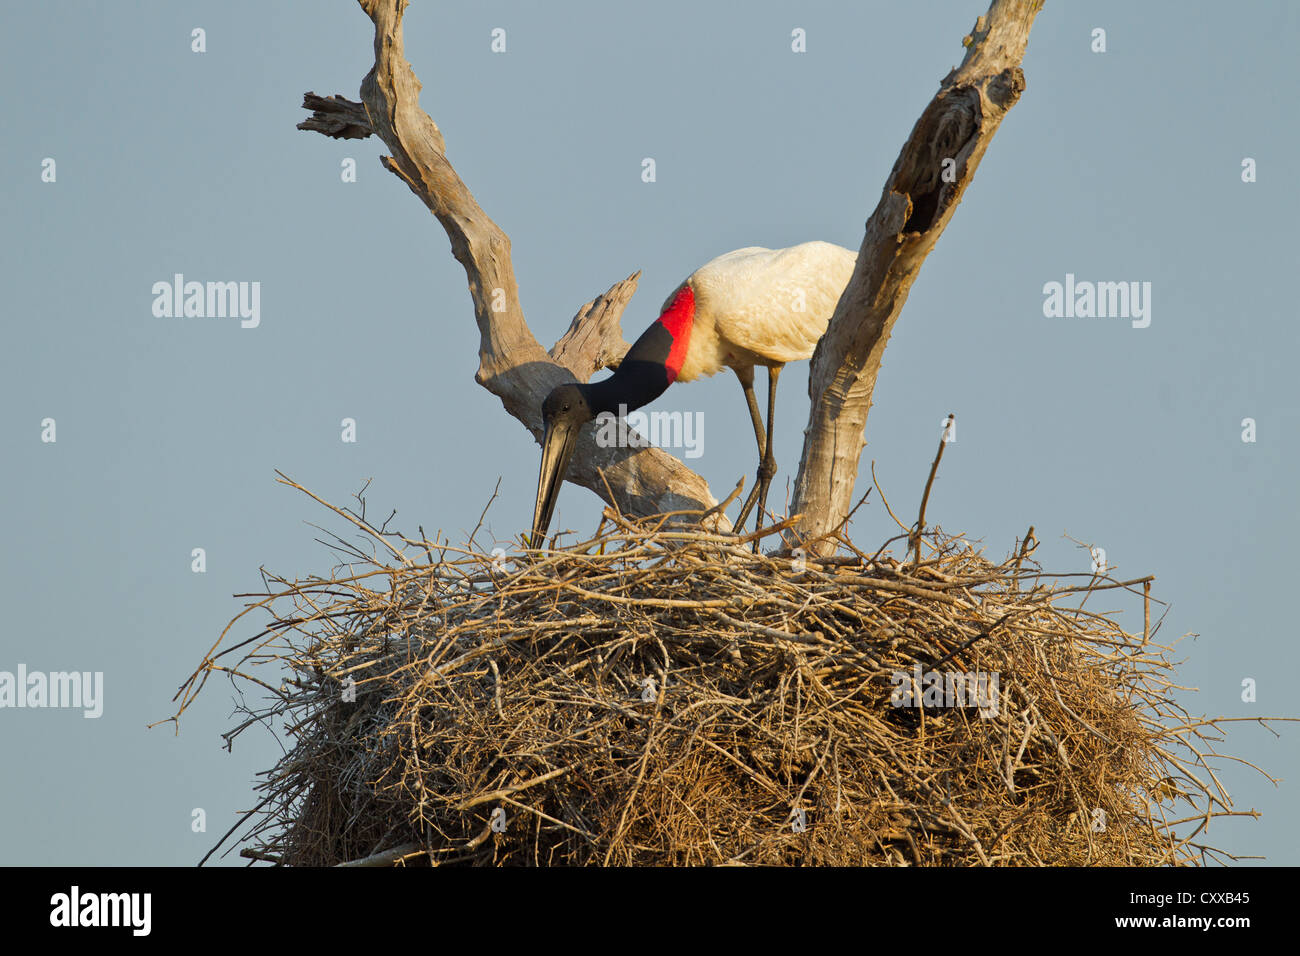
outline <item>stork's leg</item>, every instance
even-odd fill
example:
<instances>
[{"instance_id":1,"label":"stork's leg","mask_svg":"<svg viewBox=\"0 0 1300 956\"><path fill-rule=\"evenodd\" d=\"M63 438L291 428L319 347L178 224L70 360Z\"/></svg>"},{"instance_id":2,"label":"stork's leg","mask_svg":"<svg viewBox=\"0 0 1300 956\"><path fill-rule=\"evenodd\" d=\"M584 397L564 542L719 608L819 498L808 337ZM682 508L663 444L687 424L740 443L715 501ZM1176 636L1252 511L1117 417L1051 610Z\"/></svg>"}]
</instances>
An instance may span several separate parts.
<instances>
[{"instance_id":1,"label":"stork's leg","mask_svg":"<svg viewBox=\"0 0 1300 956\"><path fill-rule=\"evenodd\" d=\"M782 365L769 366L768 416L765 433L761 425L756 401L751 401L751 413L754 418L760 453L760 460L756 482L742 509L735 525L736 530L742 527L751 510L757 502L758 510L755 521L755 531L761 530L766 498L770 482L776 471L776 465L772 448L772 443L776 388ZM752 382L746 398L752 398ZM755 538L754 551L758 551L758 542Z\"/></svg>"},{"instance_id":2,"label":"stork's leg","mask_svg":"<svg viewBox=\"0 0 1300 956\"><path fill-rule=\"evenodd\" d=\"M759 471L759 489L758 509L755 522L755 532L761 528L765 511L766 499L771 481L777 470L773 449L773 435L776 389L783 366L779 365L768 366L769 387L766 442L764 448L764 456ZM757 554L758 543L757 538L754 543L754 550Z\"/></svg>"},{"instance_id":3,"label":"stork's leg","mask_svg":"<svg viewBox=\"0 0 1300 956\"><path fill-rule=\"evenodd\" d=\"M753 424L759 456L759 470L761 471L766 451L766 436L762 419L753 386L753 366L733 369L743 388ZM738 531L743 525L749 513L756 503L758 494L758 481L757 476L755 482L747 498L733 527Z\"/></svg>"}]
</instances>

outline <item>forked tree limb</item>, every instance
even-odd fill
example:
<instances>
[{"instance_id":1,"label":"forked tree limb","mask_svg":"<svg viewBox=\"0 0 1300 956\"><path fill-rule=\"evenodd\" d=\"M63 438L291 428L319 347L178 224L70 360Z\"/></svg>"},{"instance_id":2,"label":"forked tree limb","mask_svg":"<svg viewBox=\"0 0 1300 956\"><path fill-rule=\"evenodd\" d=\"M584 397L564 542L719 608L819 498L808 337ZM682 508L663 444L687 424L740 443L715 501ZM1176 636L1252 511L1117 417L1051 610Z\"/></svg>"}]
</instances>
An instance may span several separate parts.
<instances>
[{"instance_id":1,"label":"forked tree limb","mask_svg":"<svg viewBox=\"0 0 1300 956\"><path fill-rule=\"evenodd\" d=\"M968 49L961 65L949 73L913 128L889 176L878 205L868 221L854 273L813 356L809 379L810 415L791 510L803 516L797 532L809 548L823 554L834 548L829 534L849 511L865 439L865 425L885 347L920 267L948 223L1000 123L1026 86L1020 67L1033 21L1043 0L995 0L964 42Z\"/></svg>"},{"instance_id":2,"label":"forked tree limb","mask_svg":"<svg viewBox=\"0 0 1300 956\"><path fill-rule=\"evenodd\" d=\"M814 551L830 550L829 535L848 515L861 452L865 444L864 428L885 345L920 266L946 226L1000 122L1025 87L1019 65L1040 0L995 0L965 41L968 52L919 119L894 166L861 245L856 270L813 357L809 389L812 408L790 513L802 515L798 530ZM627 348L618 325L622 310L637 286L634 274L582 308L565 336L547 353L524 322L506 234L481 209L448 160L441 131L418 104L420 84L404 56L401 19L408 0L358 0L375 27L375 66L361 82L362 103L307 93L303 105L314 113L298 127L338 138L380 137L393 155L381 159L440 220L466 273L480 334L480 365L475 378L540 440L540 404L552 387L573 377L584 381L596 370L616 363ZM599 448L590 429L584 429L570 464L569 479L588 488L627 515L708 509L717 503L704 480L677 459L655 448Z\"/></svg>"},{"instance_id":3,"label":"forked tree limb","mask_svg":"<svg viewBox=\"0 0 1300 956\"><path fill-rule=\"evenodd\" d=\"M596 369L616 363L626 350L618 319L636 287L638 272L582 307L569 331L548 354L526 325L512 264L510 239L482 209L447 158L444 139L435 122L418 105L421 85L404 55L402 17L408 0L358 0L374 24L375 65L361 82L361 103L307 93L302 104L314 114L297 127L337 138L379 137L392 153L380 160L435 214L450 239L453 255L464 266L480 335L478 382L500 399L504 407L541 441L540 405L551 388L576 378L584 382ZM627 515L710 509L716 502L704 480L672 455L652 447L598 447L592 429L584 429L570 464L568 479L592 490Z\"/></svg>"}]
</instances>

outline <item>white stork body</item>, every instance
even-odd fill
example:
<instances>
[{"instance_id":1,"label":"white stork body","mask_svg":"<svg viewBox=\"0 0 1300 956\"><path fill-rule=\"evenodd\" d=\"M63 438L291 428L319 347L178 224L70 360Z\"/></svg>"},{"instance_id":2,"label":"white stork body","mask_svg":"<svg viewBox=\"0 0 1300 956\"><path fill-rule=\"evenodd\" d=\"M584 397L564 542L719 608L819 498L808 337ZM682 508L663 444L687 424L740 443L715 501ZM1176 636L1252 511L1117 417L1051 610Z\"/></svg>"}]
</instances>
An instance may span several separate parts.
<instances>
[{"instance_id":1,"label":"white stork body","mask_svg":"<svg viewBox=\"0 0 1300 956\"><path fill-rule=\"evenodd\" d=\"M723 254L700 267L685 280L695 294L695 305L689 344L676 380L684 382L715 374L724 366L735 368L778 365L811 357L853 272L857 253L827 242L815 241L775 250L751 246ZM665 312L681 287L665 301Z\"/></svg>"},{"instance_id":2,"label":"white stork body","mask_svg":"<svg viewBox=\"0 0 1300 956\"><path fill-rule=\"evenodd\" d=\"M815 241L777 250L751 246L720 255L695 271L669 295L657 320L633 343L612 377L596 383L572 383L558 386L547 396L542 409L545 433L530 547L541 547L579 428L604 412L620 414L651 402L676 381L688 382L732 367L743 388L753 424L760 459L757 480L734 525L741 527L755 503L759 504L756 525L761 527L768 488L776 467L771 448L776 385L785 362L811 357L853 272L857 253L830 243ZM756 365L769 369L768 414L765 428L753 389L753 370Z\"/></svg>"}]
</instances>

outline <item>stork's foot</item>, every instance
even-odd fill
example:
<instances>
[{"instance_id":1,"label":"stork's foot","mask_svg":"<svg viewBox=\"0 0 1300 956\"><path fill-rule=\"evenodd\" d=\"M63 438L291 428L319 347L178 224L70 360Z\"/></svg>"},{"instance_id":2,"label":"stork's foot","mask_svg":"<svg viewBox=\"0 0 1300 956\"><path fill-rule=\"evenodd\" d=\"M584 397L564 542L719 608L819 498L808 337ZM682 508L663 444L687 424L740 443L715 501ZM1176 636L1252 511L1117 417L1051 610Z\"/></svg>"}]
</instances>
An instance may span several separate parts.
<instances>
[{"instance_id":1,"label":"stork's foot","mask_svg":"<svg viewBox=\"0 0 1300 956\"><path fill-rule=\"evenodd\" d=\"M755 523L755 532L761 530L765 513L767 496L771 481L777 470L775 460L768 456L760 467L758 475L758 499ZM752 549L756 555L759 551L759 538L754 538Z\"/></svg>"},{"instance_id":2,"label":"stork's foot","mask_svg":"<svg viewBox=\"0 0 1300 956\"><path fill-rule=\"evenodd\" d=\"M777 470L776 461L769 456L759 461L755 483L743 506L734 526L735 532L740 533L750 512L757 505L754 530L756 532L762 528L766 499L771 481ZM758 539L754 539L752 549L755 554L758 550Z\"/></svg>"}]
</instances>

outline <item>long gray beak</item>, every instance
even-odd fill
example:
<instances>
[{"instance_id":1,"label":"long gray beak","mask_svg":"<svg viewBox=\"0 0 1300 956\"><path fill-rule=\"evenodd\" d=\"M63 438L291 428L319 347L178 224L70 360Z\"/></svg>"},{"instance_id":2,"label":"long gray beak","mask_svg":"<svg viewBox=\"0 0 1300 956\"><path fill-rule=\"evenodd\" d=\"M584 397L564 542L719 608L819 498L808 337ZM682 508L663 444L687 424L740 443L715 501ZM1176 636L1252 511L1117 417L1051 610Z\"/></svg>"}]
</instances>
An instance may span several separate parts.
<instances>
[{"instance_id":1,"label":"long gray beak","mask_svg":"<svg viewBox=\"0 0 1300 956\"><path fill-rule=\"evenodd\" d=\"M532 530L529 545L531 549L540 549L551 521L557 497L578 438L579 428L562 422L548 423L542 447L542 454Z\"/></svg>"}]
</instances>

